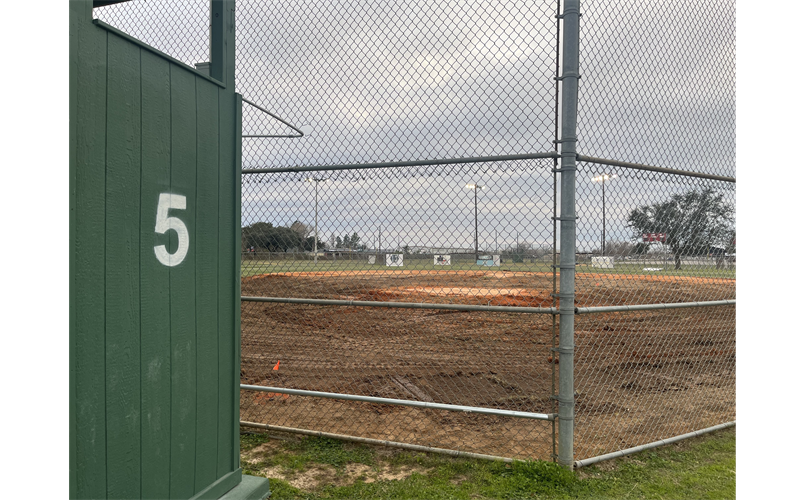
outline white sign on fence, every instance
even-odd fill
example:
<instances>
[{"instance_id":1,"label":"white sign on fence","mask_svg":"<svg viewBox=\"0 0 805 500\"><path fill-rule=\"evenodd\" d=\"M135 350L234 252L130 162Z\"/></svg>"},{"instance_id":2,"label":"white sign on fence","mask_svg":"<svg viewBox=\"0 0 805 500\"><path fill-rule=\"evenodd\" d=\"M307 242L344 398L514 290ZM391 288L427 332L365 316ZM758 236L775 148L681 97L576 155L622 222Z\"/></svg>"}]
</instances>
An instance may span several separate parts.
<instances>
[{"instance_id":1,"label":"white sign on fence","mask_svg":"<svg viewBox=\"0 0 805 500\"><path fill-rule=\"evenodd\" d=\"M593 256L591 262L592 267L599 268L605 268L610 269L614 268L614 257L597 257Z\"/></svg>"},{"instance_id":2,"label":"white sign on fence","mask_svg":"<svg viewBox=\"0 0 805 500\"><path fill-rule=\"evenodd\" d=\"M386 254L385 257L386 266L403 266L403 254Z\"/></svg>"},{"instance_id":3,"label":"white sign on fence","mask_svg":"<svg viewBox=\"0 0 805 500\"><path fill-rule=\"evenodd\" d=\"M368 259L368 264L373 265L376 263L376 256L369 256Z\"/></svg>"},{"instance_id":4,"label":"white sign on fence","mask_svg":"<svg viewBox=\"0 0 805 500\"><path fill-rule=\"evenodd\" d=\"M451 256L449 255L434 255L434 265L451 265Z\"/></svg>"}]
</instances>

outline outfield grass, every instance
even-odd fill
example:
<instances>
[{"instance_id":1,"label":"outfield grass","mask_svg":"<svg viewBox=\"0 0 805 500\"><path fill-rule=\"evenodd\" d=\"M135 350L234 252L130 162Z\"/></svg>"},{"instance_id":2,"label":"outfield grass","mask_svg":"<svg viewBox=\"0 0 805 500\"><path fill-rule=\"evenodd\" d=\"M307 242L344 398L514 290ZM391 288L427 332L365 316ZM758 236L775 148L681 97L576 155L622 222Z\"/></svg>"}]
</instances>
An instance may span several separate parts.
<instances>
[{"instance_id":1,"label":"outfield grass","mask_svg":"<svg viewBox=\"0 0 805 500\"><path fill-rule=\"evenodd\" d=\"M504 263L499 267L480 266L468 261L461 261L449 266L433 265L432 261L411 259L404 267L390 267L380 264L369 264L364 257L359 260L321 261L315 263L311 260L278 260L274 261L258 260L243 260L241 267L241 276L245 277L264 274L291 272L311 272L365 270L379 270L390 271L401 270L436 271L485 270L489 271L502 270L518 272L552 272L552 262L528 263ZM679 276L735 279L736 273L735 269L717 269L713 266L704 266L684 265L681 270L673 270L673 263L651 263L629 262L627 263L617 263L613 269L596 268L586 264L577 264L576 271L582 273L644 275ZM644 268L658 268L662 267L661 271L645 271Z\"/></svg>"},{"instance_id":2,"label":"outfield grass","mask_svg":"<svg viewBox=\"0 0 805 500\"><path fill-rule=\"evenodd\" d=\"M458 458L340 442L330 439L259 433L241 435L242 466L245 473L269 478L272 490L271 499L545 499L734 499L736 495L736 432L732 428L630 456L604 462L573 473L550 462L516 462L512 464Z\"/></svg>"}]
</instances>

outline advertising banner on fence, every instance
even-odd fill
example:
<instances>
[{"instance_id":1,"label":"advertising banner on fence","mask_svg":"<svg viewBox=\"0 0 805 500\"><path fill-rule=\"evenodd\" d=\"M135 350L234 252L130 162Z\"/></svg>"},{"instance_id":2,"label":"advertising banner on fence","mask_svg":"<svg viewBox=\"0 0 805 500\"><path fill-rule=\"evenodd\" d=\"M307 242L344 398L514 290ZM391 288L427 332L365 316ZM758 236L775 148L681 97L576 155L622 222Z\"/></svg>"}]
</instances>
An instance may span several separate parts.
<instances>
[{"instance_id":1,"label":"advertising banner on fence","mask_svg":"<svg viewBox=\"0 0 805 500\"><path fill-rule=\"evenodd\" d=\"M434 265L451 265L451 256L449 255L434 255Z\"/></svg>"},{"instance_id":2,"label":"advertising banner on fence","mask_svg":"<svg viewBox=\"0 0 805 500\"><path fill-rule=\"evenodd\" d=\"M477 257L476 265L485 266L500 266L500 255L481 255Z\"/></svg>"},{"instance_id":3,"label":"advertising banner on fence","mask_svg":"<svg viewBox=\"0 0 805 500\"><path fill-rule=\"evenodd\" d=\"M666 233L646 233L642 235L643 242L666 242L667 237Z\"/></svg>"},{"instance_id":4,"label":"advertising banner on fence","mask_svg":"<svg viewBox=\"0 0 805 500\"><path fill-rule=\"evenodd\" d=\"M386 266L403 266L403 254L387 254L385 257Z\"/></svg>"}]
</instances>

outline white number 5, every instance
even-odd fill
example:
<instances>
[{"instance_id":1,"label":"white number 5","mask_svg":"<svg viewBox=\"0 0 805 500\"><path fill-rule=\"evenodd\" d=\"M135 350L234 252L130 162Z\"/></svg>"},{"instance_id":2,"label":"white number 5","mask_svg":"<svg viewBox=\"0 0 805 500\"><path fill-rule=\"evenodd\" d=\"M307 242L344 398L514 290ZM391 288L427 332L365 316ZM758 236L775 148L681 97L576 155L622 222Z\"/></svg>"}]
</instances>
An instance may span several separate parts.
<instances>
[{"instance_id":1,"label":"white number 5","mask_svg":"<svg viewBox=\"0 0 805 500\"><path fill-rule=\"evenodd\" d=\"M164 234L169 230L173 230L177 233L178 239L178 247L173 254L169 254L165 245L159 245L154 247L155 254L160 263L166 266L172 267L178 265L184 260L189 248L189 233L185 224L179 219L175 217L168 217L168 213L170 209L181 210L186 209L186 196L167 193L162 193L159 197L156 219L155 232L160 234Z\"/></svg>"}]
</instances>

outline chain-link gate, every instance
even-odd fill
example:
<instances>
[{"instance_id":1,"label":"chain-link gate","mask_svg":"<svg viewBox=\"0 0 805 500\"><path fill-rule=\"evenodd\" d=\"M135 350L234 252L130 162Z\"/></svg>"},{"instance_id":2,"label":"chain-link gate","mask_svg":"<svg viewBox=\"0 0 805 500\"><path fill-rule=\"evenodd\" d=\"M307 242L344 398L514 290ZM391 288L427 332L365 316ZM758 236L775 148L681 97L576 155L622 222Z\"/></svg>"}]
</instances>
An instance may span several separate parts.
<instances>
[{"instance_id":1,"label":"chain-link gate","mask_svg":"<svg viewBox=\"0 0 805 500\"><path fill-rule=\"evenodd\" d=\"M241 420L243 424L459 454L572 461L578 466L683 435L735 423L735 260L734 3L601 1L483 2L239 2L236 6L238 92L243 95ZM125 3L95 10L99 18L204 71L207 31L194 12L206 10L207 2ZM569 329L560 340L560 321Z\"/></svg>"}]
</instances>

